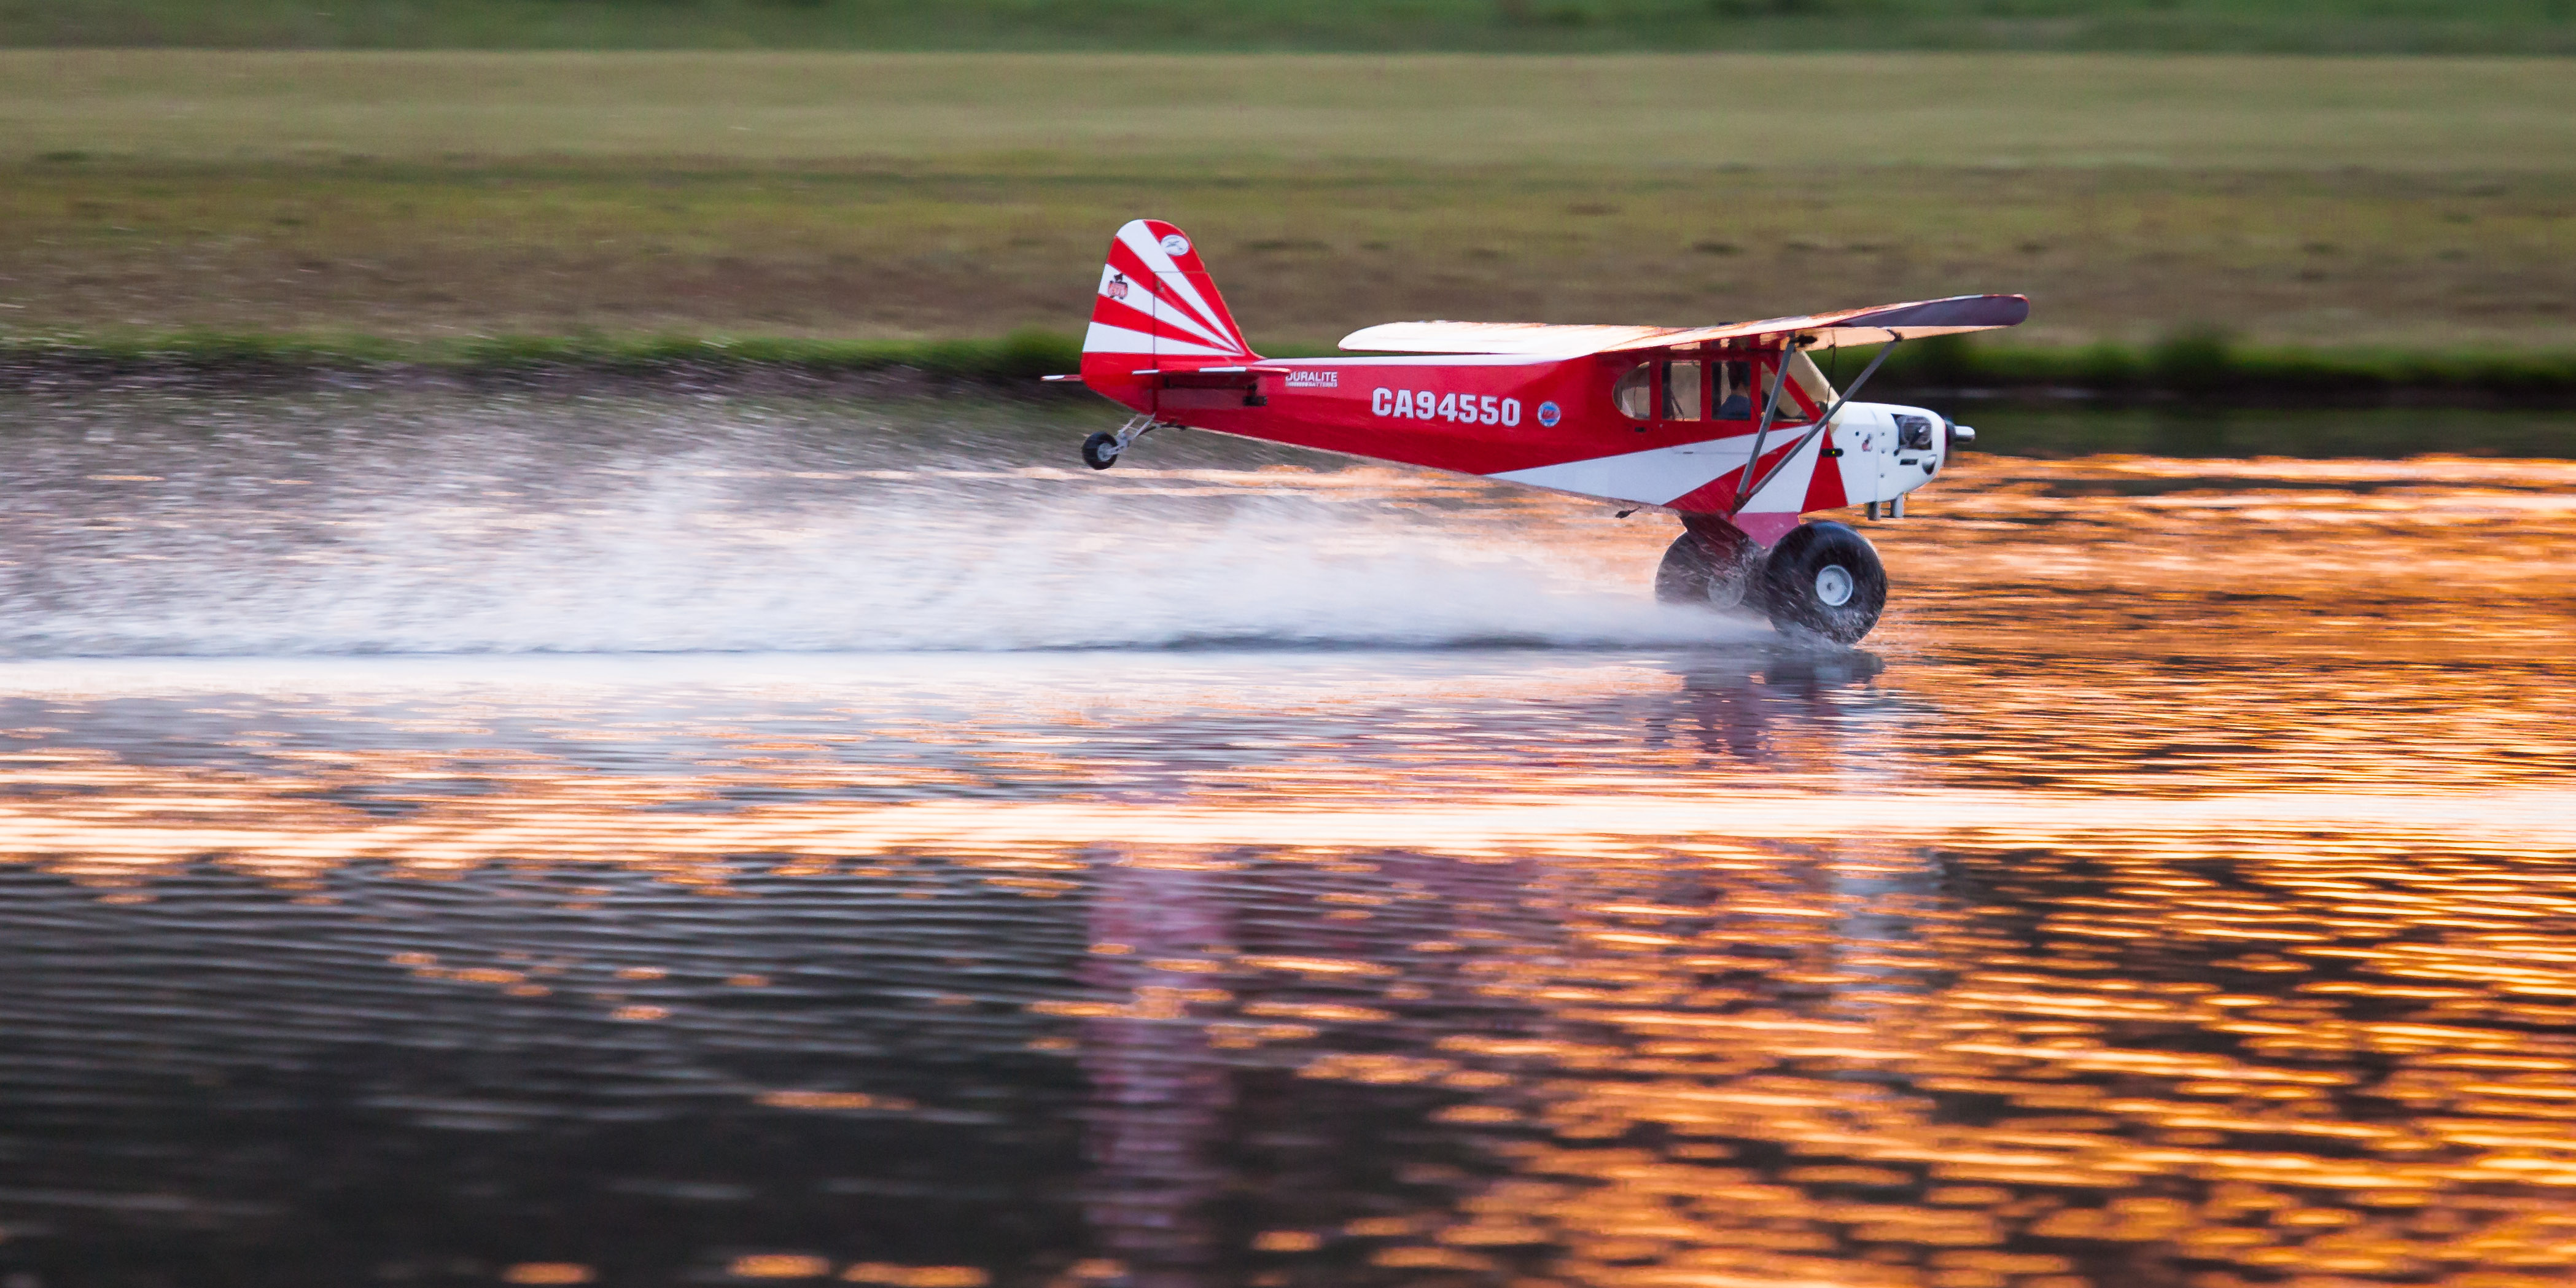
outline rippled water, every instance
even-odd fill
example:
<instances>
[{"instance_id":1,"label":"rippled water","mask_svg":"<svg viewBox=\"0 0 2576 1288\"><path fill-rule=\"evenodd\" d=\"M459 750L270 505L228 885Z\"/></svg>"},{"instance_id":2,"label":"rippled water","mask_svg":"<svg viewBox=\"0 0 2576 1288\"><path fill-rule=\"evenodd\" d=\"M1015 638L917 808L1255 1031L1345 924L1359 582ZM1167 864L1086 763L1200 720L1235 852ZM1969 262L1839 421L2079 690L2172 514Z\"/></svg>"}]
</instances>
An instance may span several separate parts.
<instances>
[{"instance_id":1,"label":"rippled water","mask_svg":"<svg viewBox=\"0 0 2576 1288\"><path fill-rule=\"evenodd\" d=\"M1668 523L1481 485L1173 437L1105 476L1064 467L1088 414L980 406L410 397L223 401L106 397L13 406L0 603L0 1283L66 1285L844 1282L904 1285L2102 1286L2564 1283L2576 1265L2576 602L2568 589L2576 465L2537 461L1972 460L1873 536L1897 590L1866 652L1812 653L1647 602Z\"/></svg>"}]
</instances>

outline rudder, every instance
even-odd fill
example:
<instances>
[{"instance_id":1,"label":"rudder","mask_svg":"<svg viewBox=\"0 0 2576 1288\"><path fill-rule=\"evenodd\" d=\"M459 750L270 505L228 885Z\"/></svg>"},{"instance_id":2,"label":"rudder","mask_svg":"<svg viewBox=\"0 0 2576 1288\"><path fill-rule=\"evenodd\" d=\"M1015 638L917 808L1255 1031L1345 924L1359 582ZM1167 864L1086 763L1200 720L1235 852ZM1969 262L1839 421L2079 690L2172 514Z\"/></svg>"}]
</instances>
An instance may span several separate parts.
<instances>
[{"instance_id":1,"label":"rudder","mask_svg":"<svg viewBox=\"0 0 2576 1288\"><path fill-rule=\"evenodd\" d=\"M1138 218L1118 230L1102 268L1084 348L1083 367L1086 384L1128 380L1137 369L1183 369L1256 360L1201 261L1194 243L1172 223Z\"/></svg>"}]
</instances>

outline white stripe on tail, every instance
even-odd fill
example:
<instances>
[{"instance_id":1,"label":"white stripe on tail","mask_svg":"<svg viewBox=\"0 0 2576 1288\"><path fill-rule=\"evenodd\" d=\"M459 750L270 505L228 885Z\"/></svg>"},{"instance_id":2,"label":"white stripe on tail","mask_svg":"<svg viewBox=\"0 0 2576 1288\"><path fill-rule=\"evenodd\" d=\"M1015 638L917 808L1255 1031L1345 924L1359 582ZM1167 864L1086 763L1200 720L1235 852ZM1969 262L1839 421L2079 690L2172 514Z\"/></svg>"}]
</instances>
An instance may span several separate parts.
<instances>
[{"instance_id":1,"label":"white stripe on tail","mask_svg":"<svg viewBox=\"0 0 2576 1288\"><path fill-rule=\"evenodd\" d=\"M1180 369L1256 360L1202 263L1191 239L1174 225L1158 220L1138 219L1122 227L1113 240L1098 283L1094 308L1084 345L1086 377L1124 378L1137 369L1169 367Z\"/></svg>"}]
</instances>

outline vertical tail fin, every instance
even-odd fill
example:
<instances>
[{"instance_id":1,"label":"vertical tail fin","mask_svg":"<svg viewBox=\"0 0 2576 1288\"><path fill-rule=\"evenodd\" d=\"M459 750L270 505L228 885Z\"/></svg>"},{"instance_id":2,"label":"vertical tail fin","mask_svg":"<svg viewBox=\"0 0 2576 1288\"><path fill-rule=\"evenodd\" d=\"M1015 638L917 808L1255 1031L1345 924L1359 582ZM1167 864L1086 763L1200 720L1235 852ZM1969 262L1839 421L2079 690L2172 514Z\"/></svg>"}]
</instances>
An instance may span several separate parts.
<instances>
[{"instance_id":1,"label":"vertical tail fin","mask_svg":"<svg viewBox=\"0 0 2576 1288\"><path fill-rule=\"evenodd\" d=\"M1158 220L1137 219L1124 225L1114 238L1101 273L1084 348L1085 383L1125 381L1137 370L1167 368L1183 369L1258 360L1236 325L1190 239L1175 226Z\"/></svg>"}]
</instances>

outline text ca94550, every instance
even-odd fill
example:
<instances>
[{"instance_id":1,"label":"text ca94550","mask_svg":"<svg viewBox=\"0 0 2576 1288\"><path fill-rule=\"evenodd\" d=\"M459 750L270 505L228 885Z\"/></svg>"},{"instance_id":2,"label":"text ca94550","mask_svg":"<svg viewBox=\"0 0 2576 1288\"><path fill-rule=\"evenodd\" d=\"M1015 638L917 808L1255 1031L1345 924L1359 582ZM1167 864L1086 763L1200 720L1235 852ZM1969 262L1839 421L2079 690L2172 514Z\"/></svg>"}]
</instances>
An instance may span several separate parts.
<instances>
[{"instance_id":1,"label":"text ca94550","mask_svg":"<svg viewBox=\"0 0 2576 1288\"><path fill-rule=\"evenodd\" d=\"M1522 403L1515 398L1418 390L1399 390L1380 387L1372 391L1371 406L1373 414L1383 417L1449 421L1462 424L1517 426L1522 420Z\"/></svg>"}]
</instances>

